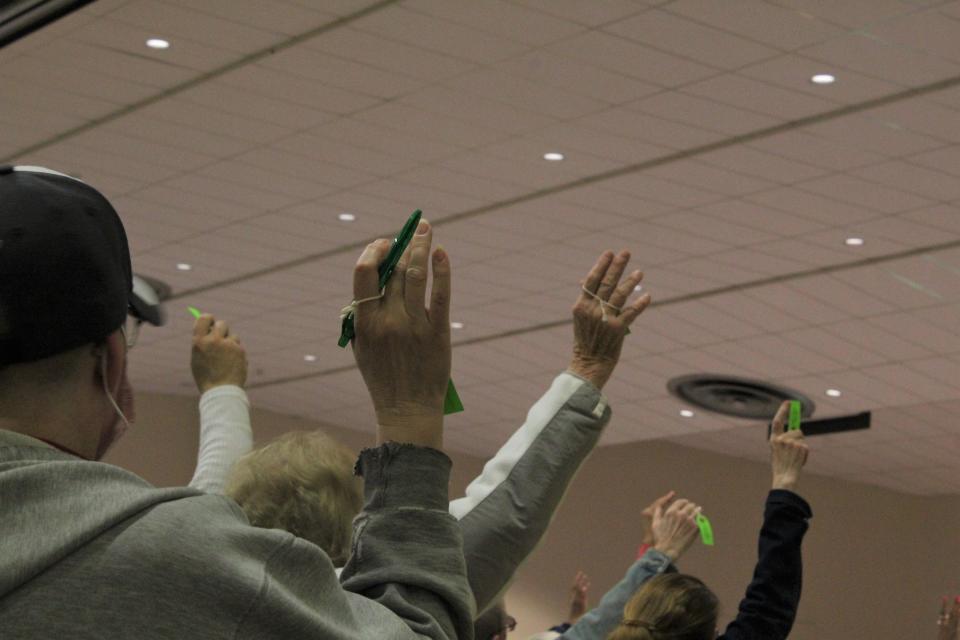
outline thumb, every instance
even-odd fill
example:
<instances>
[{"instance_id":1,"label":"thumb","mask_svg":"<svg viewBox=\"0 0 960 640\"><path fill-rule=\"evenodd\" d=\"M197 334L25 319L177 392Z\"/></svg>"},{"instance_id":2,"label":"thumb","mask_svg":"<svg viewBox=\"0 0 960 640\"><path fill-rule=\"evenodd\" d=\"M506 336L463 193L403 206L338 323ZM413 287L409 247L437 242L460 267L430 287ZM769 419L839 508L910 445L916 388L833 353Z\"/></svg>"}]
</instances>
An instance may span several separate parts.
<instances>
[{"instance_id":1,"label":"thumb","mask_svg":"<svg viewBox=\"0 0 960 640\"><path fill-rule=\"evenodd\" d=\"M773 419L771 435L773 437L783 434L785 431L785 427L789 411L789 401L783 401Z\"/></svg>"}]
</instances>

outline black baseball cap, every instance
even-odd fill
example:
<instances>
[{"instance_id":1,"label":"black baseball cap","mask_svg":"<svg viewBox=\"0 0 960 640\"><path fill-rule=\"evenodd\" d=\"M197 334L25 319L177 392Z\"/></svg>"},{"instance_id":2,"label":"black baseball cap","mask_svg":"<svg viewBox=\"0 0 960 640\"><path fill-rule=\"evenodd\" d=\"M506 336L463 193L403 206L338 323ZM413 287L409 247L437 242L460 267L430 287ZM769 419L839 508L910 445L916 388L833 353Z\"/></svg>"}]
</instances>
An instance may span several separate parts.
<instances>
[{"instance_id":1,"label":"black baseball cap","mask_svg":"<svg viewBox=\"0 0 960 640\"><path fill-rule=\"evenodd\" d=\"M134 301L131 260L126 234L119 216L104 196L81 180L41 167L0 165L0 366L39 360L88 344L100 342L123 325Z\"/></svg>"}]
</instances>

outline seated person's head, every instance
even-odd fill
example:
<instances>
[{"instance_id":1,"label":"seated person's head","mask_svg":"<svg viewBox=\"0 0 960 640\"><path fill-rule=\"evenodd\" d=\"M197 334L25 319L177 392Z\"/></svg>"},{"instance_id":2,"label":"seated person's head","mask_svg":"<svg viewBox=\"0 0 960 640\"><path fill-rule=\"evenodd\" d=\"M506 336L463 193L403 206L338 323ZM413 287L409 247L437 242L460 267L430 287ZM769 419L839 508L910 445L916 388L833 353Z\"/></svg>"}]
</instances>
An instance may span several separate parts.
<instances>
[{"instance_id":1,"label":"seated person's head","mask_svg":"<svg viewBox=\"0 0 960 640\"><path fill-rule=\"evenodd\" d=\"M649 580L634 594L625 607L622 623L609 635L608 640L712 640L716 637L719 601L709 588L697 578L683 574L672 573L657 576Z\"/></svg>"},{"instance_id":2,"label":"seated person's head","mask_svg":"<svg viewBox=\"0 0 960 640\"><path fill-rule=\"evenodd\" d=\"M298 431L284 434L262 448L252 451L238 461L231 472L225 491L238 503L255 527L284 529L323 548L336 566L342 566L350 555L351 521L362 508L362 491L360 481L352 474L356 454L320 431Z\"/></svg>"}]
</instances>

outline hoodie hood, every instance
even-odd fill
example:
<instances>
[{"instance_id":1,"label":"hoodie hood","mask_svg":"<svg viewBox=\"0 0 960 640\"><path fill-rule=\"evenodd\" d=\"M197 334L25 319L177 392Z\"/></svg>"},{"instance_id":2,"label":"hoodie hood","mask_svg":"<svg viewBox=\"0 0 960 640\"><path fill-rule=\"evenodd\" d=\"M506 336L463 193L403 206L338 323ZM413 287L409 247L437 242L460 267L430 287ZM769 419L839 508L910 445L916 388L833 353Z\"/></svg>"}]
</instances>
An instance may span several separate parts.
<instances>
[{"instance_id":1,"label":"hoodie hood","mask_svg":"<svg viewBox=\"0 0 960 640\"><path fill-rule=\"evenodd\" d=\"M130 472L108 464L86 461L55 449L38 440L13 432L0 430L0 599L120 522L159 503L201 494L194 489L178 488L159 490Z\"/></svg>"}]
</instances>

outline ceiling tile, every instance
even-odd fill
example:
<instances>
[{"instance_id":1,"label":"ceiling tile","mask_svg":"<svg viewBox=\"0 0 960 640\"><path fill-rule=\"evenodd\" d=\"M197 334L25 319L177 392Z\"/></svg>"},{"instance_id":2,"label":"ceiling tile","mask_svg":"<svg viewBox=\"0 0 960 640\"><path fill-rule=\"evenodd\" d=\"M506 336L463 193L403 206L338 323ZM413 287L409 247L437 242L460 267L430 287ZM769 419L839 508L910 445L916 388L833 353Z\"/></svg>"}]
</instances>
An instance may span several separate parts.
<instances>
[{"instance_id":1,"label":"ceiling tile","mask_svg":"<svg viewBox=\"0 0 960 640\"><path fill-rule=\"evenodd\" d=\"M593 27L629 16L644 10L644 7L631 0L609 0L599 3L585 3L578 0L516 0L518 4L532 8L542 12Z\"/></svg>"},{"instance_id":2,"label":"ceiling tile","mask_svg":"<svg viewBox=\"0 0 960 640\"><path fill-rule=\"evenodd\" d=\"M818 97L733 73L729 73L686 86L681 91L746 110L766 114L779 120L792 120L830 111L838 104L824 96Z\"/></svg>"},{"instance_id":3,"label":"ceiling tile","mask_svg":"<svg viewBox=\"0 0 960 640\"><path fill-rule=\"evenodd\" d=\"M885 187L850 176L833 175L807 181L798 185L799 189L814 193L883 213L896 213L932 204L930 200L905 192Z\"/></svg>"},{"instance_id":4,"label":"ceiling tile","mask_svg":"<svg viewBox=\"0 0 960 640\"><path fill-rule=\"evenodd\" d=\"M795 54L787 54L736 70L738 74L760 81L836 103L851 104L873 99L898 92L902 88L897 85L848 70L840 71L832 68L820 61ZM815 74L830 73L838 79L835 83L825 85L813 83L811 79Z\"/></svg>"},{"instance_id":5,"label":"ceiling tile","mask_svg":"<svg viewBox=\"0 0 960 640\"><path fill-rule=\"evenodd\" d=\"M603 28L607 31L644 44L710 65L730 69L735 69L757 61L775 56L778 51L758 43L664 11L654 9L637 15L619 20Z\"/></svg>"},{"instance_id":6,"label":"ceiling tile","mask_svg":"<svg viewBox=\"0 0 960 640\"><path fill-rule=\"evenodd\" d=\"M704 0L679 0L668 5L667 10L689 18L769 45L782 50L791 50L820 41L843 32L840 28L816 17L766 3L734 4L719 4Z\"/></svg>"},{"instance_id":7,"label":"ceiling tile","mask_svg":"<svg viewBox=\"0 0 960 640\"><path fill-rule=\"evenodd\" d=\"M528 44L540 46L583 31L583 26L571 21L553 17L547 14L500 0L490 0L481 4L455 4L440 0L409 0L403 4L406 9Z\"/></svg>"},{"instance_id":8,"label":"ceiling tile","mask_svg":"<svg viewBox=\"0 0 960 640\"><path fill-rule=\"evenodd\" d=\"M649 114L726 134L736 135L750 132L779 124L783 119L731 106L718 101L696 96L686 92L667 91L632 103L627 107Z\"/></svg>"},{"instance_id":9,"label":"ceiling tile","mask_svg":"<svg viewBox=\"0 0 960 640\"><path fill-rule=\"evenodd\" d=\"M678 56L662 52L617 36L597 31L591 31L547 46L546 50L551 53L594 65L610 71L623 74L662 87L674 87L708 77L717 73L716 69Z\"/></svg>"}]
</instances>

